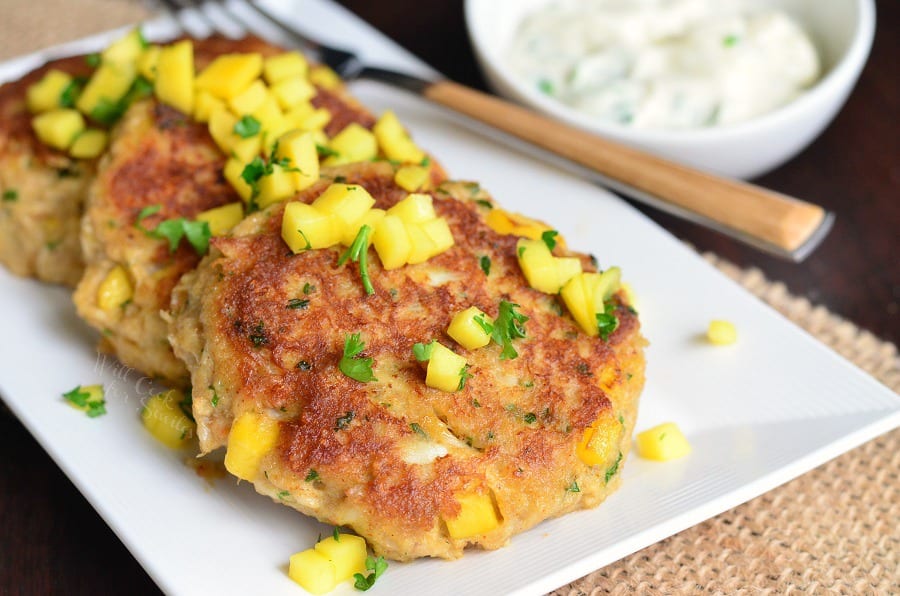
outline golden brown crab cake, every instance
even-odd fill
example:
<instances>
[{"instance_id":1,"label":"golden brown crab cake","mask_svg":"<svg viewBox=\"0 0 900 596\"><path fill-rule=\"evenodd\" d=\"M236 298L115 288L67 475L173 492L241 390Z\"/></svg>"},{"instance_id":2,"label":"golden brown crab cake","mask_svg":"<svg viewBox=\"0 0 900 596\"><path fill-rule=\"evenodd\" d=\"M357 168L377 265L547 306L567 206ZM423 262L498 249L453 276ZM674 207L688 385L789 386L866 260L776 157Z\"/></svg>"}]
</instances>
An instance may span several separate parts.
<instances>
[{"instance_id":1,"label":"golden brown crab cake","mask_svg":"<svg viewBox=\"0 0 900 596\"><path fill-rule=\"evenodd\" d=\"M104 345L125 364L146 374L176 385L185 385L189 375L182 362L175 357L167 339L167 326L160 312L169 306L171 291L182 275L196 266L201 256L185 241L172 252L167 242L150 236L144 231L153 230L162 222L183 217L189 220L209 209L241 200L222 174L227 159L210 136L206 124L198 123L174 109L150 99L131 106L118 125L89 194L82 230L82 241L87 268L74 296L80 316L104 334ZM332 116L324 131L333 136L352 122L371 129L376 119L338 84L327 89L319 86L311 103L329 110ZM284 51L255 38L236 40L211 38L194 42L195 63L199 71L216 56L226 53L258 52L266 56ZM121 266L134 293L131 299L119 307L103 307L98 297L109 274ZM157 212L140 219L143 209L159 206ZM435 179L444 178L438 166L432 166Z\"/></svg>"},{"instance_id":2,"label":"golden brown crab cake","mask_svg":"<svg viewBox=\"0 0 900 596\"><path fill-rule=\"evenodd\" d=\"M26 105L27 88L37 82L50 70L59 70L73 76L87 76L91 70L82 56L53 60L18 80L0 86L0 201L0 262L15 274L75 286L83 271L79 234L84 199L95 170L95 160L76 159L43 144L36 136L31 125L32 115Z\"/></svg>"},{"instance_id":3,"label":"golden brown crab cake","mask_svg":"<svg viewBox=\"0 0 900 596\"><path fill-rule=\"evenodd\" d=\"M529 288L517 262L517 236L497 234L485 221L491 203L465 183L445 183L432 194L436 212L449 223L456 245L423 263L386 271L372 249L367 264L375 294L365 295L356 263L337 266L339 249L322 249L293 254L281 238L283 204L248 217L228 237L215 239L209 256L174 289L170 341L192 373L194 412L203 453L224 445L257 455L248 478L259 492L329 524L350 527L368 540L377 553L402 561L423 556L458 558L467 544L492 549L504 545L512 535L553 516L599 504L618 484L622 457L627 454L644 377L643 344L637 317L618 294L614 298L619 325L606 341L586 335L564 311L558 298ZM453 315L473 305L496 318L501 301L513 302L527 318L524 338L514 340L515 358L501 359L498 344L467 351L448 338L447 329ZM437 340L466 358L471 376L460 391L446 392L425 386L425 365L414 358L413 345ZM407 194L395 185L389 164L375 163L343 167L340 176L369 190L379 208L388 208ZM374 382L358 382L339 369L347 337L357 333L366 346L360 356L373 359ZM328 185L323 181L297 198L308 203ZM578 453L590 433L590 464ZM592 269L589 258L578 254L586 270ZM489 275L481 268L484 257L490 259Z\"/></svg>"}]
</instances>

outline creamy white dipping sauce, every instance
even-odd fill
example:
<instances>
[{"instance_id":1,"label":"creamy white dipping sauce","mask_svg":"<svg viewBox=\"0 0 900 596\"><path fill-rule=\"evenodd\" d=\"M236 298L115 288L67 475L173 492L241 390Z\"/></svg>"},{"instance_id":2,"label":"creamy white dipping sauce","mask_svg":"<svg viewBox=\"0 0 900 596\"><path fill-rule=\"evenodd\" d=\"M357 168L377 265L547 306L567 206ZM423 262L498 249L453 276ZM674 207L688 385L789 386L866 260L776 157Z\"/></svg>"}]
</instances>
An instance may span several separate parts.
<instances>
[{"instance_id":1,"label":"creamy white dipping sauce","mask_svg":"<svg viewBox=\"0 0 900 596\"><path fill-rule=\"evenodd\" d=\"M791 101L817 80L820 69L816 50L806 33L785 13L730 0L556 0L526 17L517 29L507 57L513 72L545 93L586 114L608 121L641 128L682 129L735 124L771 111Z\"/></svg>"}]
</instances>

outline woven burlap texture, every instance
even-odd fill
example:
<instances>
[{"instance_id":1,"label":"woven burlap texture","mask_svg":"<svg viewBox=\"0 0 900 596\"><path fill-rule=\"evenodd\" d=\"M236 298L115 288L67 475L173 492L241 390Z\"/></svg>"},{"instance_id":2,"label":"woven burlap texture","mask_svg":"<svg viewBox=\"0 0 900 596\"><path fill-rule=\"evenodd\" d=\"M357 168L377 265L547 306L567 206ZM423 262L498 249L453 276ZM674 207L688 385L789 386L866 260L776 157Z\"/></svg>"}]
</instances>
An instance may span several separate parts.
<instances>
[{"instance_id":1,"label":"woven burlap texture","mask_svg":"<svg viewBox=\"0 0 900 596\"><path fill-rule=\"evenodd\" d=\"M554 596L609 593L686 594L701 592L728 594L806 592L852 594L900 594L900 430L892 431L758 498L608 566L553 592ZM27 3L0 0L0 60L139 20L149 14L141 4L124 0L41 0ZM896 348L805 299L792 296L783 284L770 282L757 269L742 270L709 254L706 259L799 325L896 392L900 390L900 361Z\"/></svg>"}]
</instances>

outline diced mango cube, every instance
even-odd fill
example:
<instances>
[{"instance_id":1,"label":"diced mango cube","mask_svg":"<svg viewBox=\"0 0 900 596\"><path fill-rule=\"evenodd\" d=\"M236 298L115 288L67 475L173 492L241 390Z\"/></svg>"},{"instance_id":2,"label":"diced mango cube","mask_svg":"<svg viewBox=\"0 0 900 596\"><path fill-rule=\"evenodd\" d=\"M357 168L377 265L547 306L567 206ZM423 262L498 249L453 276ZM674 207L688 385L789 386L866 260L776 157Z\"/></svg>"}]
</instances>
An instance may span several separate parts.
<instances>
[{"instance_id":1,"label":"diced mango cube","mask_svg":"<svg viewBox=\"0 0 900 596\"><path fill-rule=\"evenodd\" d=\"M339 76L330 68L324 65L318 65L309 69L308 76L309 80L315 85L327 90L334 90L342 86L342 82Z\"/></svg>"},{"instance_id":2,"label":"diced mango cube","mask_svg":"<svg viewBox=\"0 0 900 596\"><path fill-rule=\"evenodd\" d=\"M405 265L412 250L412 244L404 222L397 216L386 213L374 227L373 243L382 265L385 270L393 270Z\"/></svg>"},{"instance_id":3,"label":"diced mango cube","mask_svg":"<svg viewBox=\"0 0 900 596\"><path fill-rule=\"evenodd\" d=\"M232 145L238 138L234 133L234 127L238 120L231 112L223 108L218 108L213 110L209 118L208 129L211 136L221 150L227 155L231 154Z\"/></svg>"},{"instance_id":4,"label":"diced mango cube","mask_svg":"<svg viewBox=\"0 0 900 596\"><path fill-rule=\"evenodd\" d=\"M295 77L306 77L308 73L308 65L307 61L303 55L297 52L292 51L272 56L266 58L263 65L263 74L267 82L272 86L285 79Z\"/></svg>"},{"instance_id":5,"label":"diced mango cube","mask_svg":"<svg viewBox=\"0 0 900 596\"><path fill-rule=\"evenodd\" d=\"M611 411L607 411L584 431L582 438L576 447L576 453L580 460L589 466L598 465L608 467L616 461L620 448L620 444L624 430L622 425Z\"/></svg>"},{"instance_id":6,"label":"diced mango cube","mask_svg":"<svg viewBox=\"0 0 900 596\"><path fill-rule=\"evenodd\" d=\"M424 153L410 138L393 111L388 110L381 116L373 127L373 131L380 147L388 159L408 163L420 163L425 157Z\"/></svg>"},{"instance_id":7,"label":"diced mango cube","mask_svg":"<svg viewBox=\"0 0 900 596\"><path fill-rule=\"evenodd\" d=\"M151 45L143 50L141 54L137 59L136 64L138 73L149 81L155 81L158 63L161 47L157 45Z\"/></svg>"},{"instance_id":8,"label":"diced mango cube","mask_svg":"<svg viewBox=\"0 0 900 596\"><path fill-rule=\"evenodd\" d=\"M277 139L288 131L291 127L280 108L276 99L268 94L262 104L251 114L259 121L263 136L264 148L268 153L272 150Z\"/></svg>"},{"instance_id":9,"label":"diced mango cube","mask_svg":"<svg viewBox=\"0 0 900 596\"><path fill-rule=\"evenodd\" d=\"M102 63L95 71L77 99L76 106L83 114L93 117L98 109L102 110L106 106L113 106L124 97L130 88L136 76L136 67L130 63Z\"/></svg>"},{"instance_id":10,"label":"diced mango cube","mask_svg":"<svg viewBox=\"0 0 900 596\"><path fill-rule=\"evenodd\" d=\"M588 274L582 273L571 278L563 287L560 291L560 293L567 308L572 316L584 332L593 337L598 335L598 330L595 312L593 308L593 301L588 299L588 294L586 289L585 278Z\"/></svg>"},{"instance_id":11,"label":"diced mango cube","mask_svg":"<svg viewBox=\"0 0 900 596\"><path fill-rule=\"evenodd\" d=\"M282 237L294 253L298 253L304 250L327 248L336 244L340 241L340 222L335 215L323 212L310 205L300 202L290 202L285 206L282 225Z\"/></svg>"},{"instance_id":12,"label":"diced mango cube","mask_svg":"<svg viewBox=\"0 0 900 596\"><path fill-rule=\"evenodd\" d=\"M264 208L272 204L282 201L291 197L296 193L296 189L294 185L294 178L291 173L281 166L277 164L272 164L272 172L261 177L258 182L259 192L257 198L257 203L260 208Z\"/></svg>"},{"instance_id":13,"label":"diced mango cube","mask_svg":"<svg viewBox=\"0 0 900 596\"><path fill-rule=\"evenodd\" d=\"M141 413L142 424L159 442L172 449L180 449L186 447L190 442L195 433L195 425L180 407L184 400L184 396L181 391L173 389L150 397L145 404Z\"/></svg>"},{"instance_id":14,"label":"diced mango cube","mask_svg":"<svg viewBox=\"0 0 900 596\"><path fill-rule=\"evenodd\" d=\"M318 131L323 129L330 121L332 117L331 113L325 108L316 108L308 102L301 102L293 107L285 113L285 119L291 127L306 131Z\"/></svg>"},{"instance_id":15,"label":"diced mango cube","mask_svg":"<svg viewBox=\"0 0 900 596\"><path fill-rule=\"evenodd\" d=\"M587 277L589 286L586 289L590 296L593 306L595 312L604 312L604 305L620 287L621 275L621 269L618 267L610 267L598 275Z\"/></svg>"},{"instance_id":16,"label":"diced mango cube","mask_svg":"<svg viewBox=\"0 0 900 596\"><path fill-rule=\"evenodd\" d=\"M92 128L88 128L78 135L72 144L69 149L69 154L78 159L92 159L97 157L105 150L108 140L108 136L107 132L100 129Z\"/></svg>"},{"instance_id":17,"label":"diced mango cube","mask_svg":"<svg viewBox=\"0 0 900 596\"><path fill-rule=\"evenodd\" d=\"M398 169L394 177L394 182L403 189L411 193L420 190L427 190L430 186L430 172L428 168L423 166L403 166Z\"/></svg>"},{"instance_id":18,"label":"diced mango cube","mask_svg":"<svg viewBox=\"0 0 900 596\"><path fill-rule=\"evenodd\" d=\"M37 82L29 86L26 92L26 103L29 110L33 113L39 113L61 107L61 98L62 94L72 82L72 78L70 74L54 69L49 71Z\"/></svg>"},{"instance_id":19,"label":"diced mango cube","mask_svg":"<svg viewBox=\"0 0 900 596\"><path fill-rule=\"evenodd\" d=\"M559 277L556 259L542 240L534 240L523 238L518 241L517 246L518 261L530 287L546 293L553 294L558 293L560 289Z\"/></svg>"},{"instance_id":20,"label":"diced mango cube","mask_svg":"<svg viewBox=\"0 0 900 596\"><path fill-rule=\"evenodd\" d=\"M486 218L486 224L499 234L508 235L515 235L537 240L546 231L550 229L546 224L517 213L510 212L499 208L494 208L488 214Z\"/></svg>"},{"instance_id":21,"label":"diced mango cube","mask_svg":"<svg viewBox=\"0 0 900 596\"><path fill-rule=\"evenodd\" d=\"M469 351L486 346L491 341L491 333L487 331L493 323L492 319L474 305L454 315L447 330L448 335ZM483 324L479 324L479 319Z\"/></svg>"},{"instance_id":22,"label":"diced mango cube","mask_svg":"<svg viewBox=\"0 0 900 596\"><path fill-rule=\"evenodd\" d=\"M428 194L416 193L412 193L389 209L387 214L396 216L408 224L421 223L436 218L436 213L434 209L432 196Z\"/></svg>"},{"instance_id":23,"label":"diced mango cube","mask_svg":"<svg viewBox=\"0 0 900 596\"><path fill-rule=\"evenodd\" d=\"M651 428L636 435L636 446L638 455L646 459L661 461L666 461L679 458L690 453L691 449L690 445L678 426L672 422L667 422Z\"/></svg>"},{"instance_id":24,"label":"diced mango cube","mask_svg":"<svg viewBox=\"0 0 900 596\"><path fill-rule=\"evenodd\" d=\"M76 109L54 109L35 116L32 120L32 126L38 138L44 143L54 148L62 150L68 149L75 139L85 128L85 123L83 117Z\"/></svg>"},{"instance_id":25,"label":"diced mango cube","mask_svg":"<svg viewBox=\"0 0 900 596\"><path fill-rule=\"evenodd\" d=\"M564 286L573 277L582 273L582 268L580 259L573 257L557 257L555 260L557 271L558 282L560 287Z\"/></svg>"},{"instance_id":26,"label":"diced mango cube","mask_svg":"<svg viewBox=\"0 0 900 596\"><path fill-rule=\"evenodd\" d=\"M136 62L143 52L147 44L139 28L135 28L123 37L114 42L105 49L101 54L101 61L105 63L132 63Z\"/></svg>"},{"instance_id":27,"label":"diced mango cube","mask_svg":"<svg viewBox=\"0 0 900 596\"><path fill-rule=\"evenodd\" d=\"M466 493L456 495L456 499L460 506L460 511L456 517L444 519L450 536L455 539L465 539L485 534L498 527L501 521L490 494L480 493Z\"/></svg>"},{"instance_id":28,"label":"diced mango cube","mask_svg":"<svg viewBox=\"0 0 900 596\"><path fill-rule=\"evenodd\" d=\"M729 345L737 342L737 331L734 324L724 320L714 320L709 323L707 331L707 339L712 343L716 345Z\"/></svg>"},{"instance_id":29,"label":"diced mango cube","mask_svg":"<svg viewBox=\"0 0 900 596\"><path fill-rule=\"evenodd\" d=\"M351 534L339 533L336 540L333 535L325 538L316 543L314 550L331 561L335 569L335 582L342 582L352 577L357 573L366 574L365 562L367 555L367 548L366 541L361 537Z\"/></svg>"},{"instance_id":30,"label":"diced mango cube","mask_svg":"<svg viewBox=\"0 0 900 596\"><path fill-rule=\"evenodd\" d=\"M226 454L224 463L227 470L234 475L243 480L253 481L259 473L260 464L264 456L272 450L278 440L279 432L279 422L255 411L249 411L240 415L233 423L228 437Z\"/></svg>"},{"instance_id":31,"label":"diced mango cube","mask_svg":"<svg viewBox=\"0 0 900 596\"><path fill-rule=\"evenodd\" d=\"M226 179L244 201L249 201L253 194L253 188L243 179L242 174L246 165L236 158L230 158L226 163L223 173Z\"/></svg>"},{"instance_id":32,"label":"diced mango cube","mask_svg":"<svg viewBox=\"0 0 900 596\"><path fill-rule=\"evenodd\" d=\"M290 578L302 587L307 592L318 595L330 592L336 587L337 583L335 565L324 555L313 549L308 549L295 554L290 557L288 574Z\"/></svg>"},{"instance_id":33,"label":"diced mango cube","mask_svg":"<svg viewBox=\"0 0 900 596\"><path fill-rule=\"evenodd\" d=\"M375 200L365 188L358 184L333 183L312 203L314 207L324 212L334 214L340 221L342 226L346 228L354 228L358 230L359 226L354 226L374 204Z\"/></svg>"},{"instance_id":34,"label":"diced mango cube","mask_svg":"<svg viewBox=\"0 0 900 596\"><path fill-rule=\"evenodd\" d=\"M196 121L205 123L209 121L213 112L226 109L224 101L214 96L207 91L202 90L197 92L195 99L194 111L193 116Z\"/></svg>"},{"instance_id":35,"label":"diced mango cube","mask_svg":"<svg viewBox=\"0 0 900 596\"><path fill-rule=\"evenodd\" d=\"M155 83L155 93L159 101L176 108L185 114L192 114L194 102L194 73L193 44L189 39L161 48L157 65L157 75Z\"/></svg>"},{"instance_id":36,"label":"diced mango cube","mask_svg":"<svg viewBox=\"0 0 900 596\"><path fill-rule=\"evenodd\" d=\"M233 98L243 91L260 76L263 64L262 56L257 53L241 53L237 54L227 54L219 56L214 60L197 76L195 84L197 89L207 91L219 98L226 100ZM240 111L239 116L250 112L248 111Z\"/></svg>"},{"instance_id":37,"label":"diced mango cube","mask_svg":"<svg viewBox=\"0 0 900 596\"><path fill-rule=\"evenodd\" d=\"M340 243L349 247L354 241L359 232L360 228L364 225L368 225L373 231L368 238L368 243L371 247L374 241L374 232L377 224L385 217L386 212L381 209L370 209L364 213L362 217L351 225L345 227L343 236Z\"/></svg>"},{"instance_id":38,"label":"diced mango cube","mask_svg":"<svg viewBox=\"0 0 900 596\"><path fill-rule=\"evenodd\" d=\"M271 88L271 93L278 101L280 106L286 110L311 99L316 93L315 87L304 78L298 77L293 77L281 81L275 84Z\"/></svg>"},{"instance_id":39,"label":"diced mango cube","mask_svg":"<svg viewBox=\"0 0 900 596\"><path fill-rule=\"evenodd\" d=\"M454 245L454 239L448 223L444 218L440 217L429 220L418 225L430 239L434 247L432 254L428 256L430 258L447 250Z\"/></svg>"},{"instance_id":40,"label":"diced mango cube","mask_svg":"<svg viewBox=\"0 0 900 596\"><path fill-rule=\"evenodd\" d=\"M195 219L198 221L205 221L209 225L211 236L221 236L227 233L243 219L244 214L243 203L239 202L224 205L204 211L198 214Z\"/></svg>"},{"instance_id":41,"label":"diced mango cube","mask_svg":"<svg viewBox=\"0 0 900 596\"><path fill-rule=\"evenodd\" d=\"M412 224L406 223L406 228L412 247L407 263L412 264L418 264L426 261L437 253L437 247L422 227L422 224Z\"/></svg>"},{"instance_id":42,"label":"diced mango cube","mask_svg":"<svg viewBox=\"0 0 900 596\"><path fill-rule=\"evenodd\" d=\"M97 294L97 303L98 307L105 311L110 311L120 307L133 298L133 286L128 274L123 266L117 264L109 272L98 287Z\"/></svg>"},{"instance_id":43,"label":"diced mango cube","mask_svg":"<svg viewBox=\"0 0 900 596\"><path fill-rule=\"evenodd\" d=\"M283 135L278 140L278 149L275 157L282 159L287 159L289 168L293 169L294 185L297 190L303 190L313 185L319 179L319 160L315 141L312 134L298 130L294 130Z\"/></svg>"},{"instance_id":44,"label":"diced mango cube","mask_svg":"<svg viewBox=\"0 0 900 596\"><path fill-rule=\"evenodd\" d=\"M373 133L357 123L351 123L331 139L330 148L337 152L337 155L332 155L325 160L324 165L333 166L358 162L369 161L377 156L377 142Z\"/></svg>"},{"instance_id":45,"label":"diced mango cube","mask_svg":"<svg viewBox=\"0 0 900 596\"><path fill-rule=\"evenodd\" d=\"M428 362L426 373L426 386L448 392L454 392L460 390L467 365L466 359L438 342L434 342L430 360Z\"/></svg>"},{"instance_id":46,"label":"diced mango cube","mask_svg":"<svg viewBox=\"0 0 900 596\"><path fill-rule=\"evenodd\" d=\"M231 139L230 152L235 158L244 163L250 163L255 157L259 156L262 150L262 137L259 135L254 135L246 138L242 138L237 135L233 135Z\"/></svg>"},{"instance_id":47,"label":"diced mango cube","mask_svg":"<svg viewBox=\"0 0 900 596\"><path fill-rule=\"evenodd\" d=\"M269 96L269 91L263 82L257 79L252 81L244 90L228 99L227 104L235 115L239 117L253 113L262 106Z\"/></svg>"}]
</instances>

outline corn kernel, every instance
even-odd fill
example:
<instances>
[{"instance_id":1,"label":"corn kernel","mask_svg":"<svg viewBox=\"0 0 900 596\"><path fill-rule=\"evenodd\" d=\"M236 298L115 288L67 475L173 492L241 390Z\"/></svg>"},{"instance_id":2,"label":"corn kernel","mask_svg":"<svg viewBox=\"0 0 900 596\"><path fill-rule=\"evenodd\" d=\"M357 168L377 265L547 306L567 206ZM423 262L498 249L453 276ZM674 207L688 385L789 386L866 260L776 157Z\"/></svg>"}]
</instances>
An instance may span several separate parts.
<instances>
[{"instance_id":1,"label":"corn kernel","mask_svg":"<svg viewBox=\"0 0 900 596\"><path fill-rule=\"evenodd\" d=\"M181 409L181 403L185 400L182 392L178 390L171 390L149 397L141 413L142 424L159 442L172 449L180 449L186 447L190 442L195 432L195 425Z\"/></svg>"},{"instance_id":2,"label":"corn kernel","mask_svg":"<svg viewBox=\"0 0 900 596\"><path fill-rule=\"evenodd\" d=\"M493 325L493 320L477 307L472 306L456 314L453 318L447 330L448 335L466 349L471 350L483 347L491 341L491 334L482 325L477 322L476 318L480 320L487 326Z\"/></svg>"},{"instance_id":3,"label":"corn kernel","mask_svg":"<svg viewBox=\"0 0 900 596\"><path fill-rule=\"evenodd\" d=\"M224 465L228 471L241 479L252 481L257 476L262 458L274 447L279 435L279 426L277 421L257 412L249 411L239 416L233 423L228 438Z\"/></svg>"},{"instance_id":4,"label":"corn kernel","mask_svg":"<svg viewBox=\"0 0 900 596\"><path fill-rule=\"evenodd\" d=\"M105 311L110 311L118 308L133 298L133 285L125 269L120 265L116 265L110 271L98 287L97 294L97 303L98 307Z\"/></svg>"},{"instance_id":5,"label":"corn kernel","mask_svg":"<svg viewBox=\"0 0 900 596\"><path fill-rule=\"evenodd\" d=\"M675 423L667 422L637 434L636 439L637 452L643 458L660 461L666 461L682 457L690 453L691 448L686 438Z\"/></svg>"},{"instance_id":6,"label":"corn kernel","mask_svg":"<svg viewBox=\"0 0 900 596\"><path fill-rule=\"evenodd\" d=\"M735 326L730 322L722 320L714 320L709 323L707 331L707 337L710 342L716 345L727 345L734 344L737 340L737 331Z\"/></svg>"},{"instance_id":7,"label":"corn kernel","mask_svg":"<svg viewBox=\"0 0 900 596\"><path fill-rule=\"evenodd\" d=\"M470 493L456 495L456 499L460 506L460 510L456 518L445 518L445 522L450 536L455 539L464 539L485 534L498 527L501 522L500 516L497 512L490 494Z\"/></svg>"}]
</instances>

